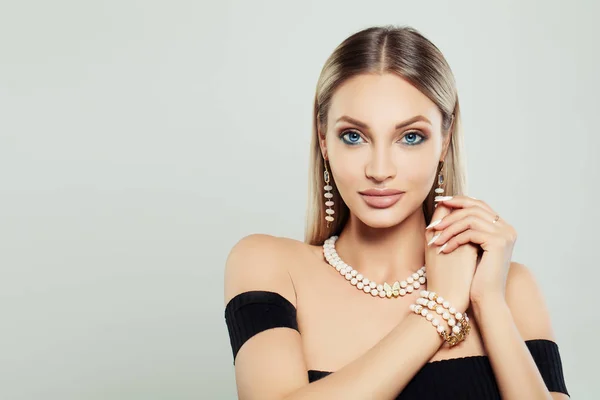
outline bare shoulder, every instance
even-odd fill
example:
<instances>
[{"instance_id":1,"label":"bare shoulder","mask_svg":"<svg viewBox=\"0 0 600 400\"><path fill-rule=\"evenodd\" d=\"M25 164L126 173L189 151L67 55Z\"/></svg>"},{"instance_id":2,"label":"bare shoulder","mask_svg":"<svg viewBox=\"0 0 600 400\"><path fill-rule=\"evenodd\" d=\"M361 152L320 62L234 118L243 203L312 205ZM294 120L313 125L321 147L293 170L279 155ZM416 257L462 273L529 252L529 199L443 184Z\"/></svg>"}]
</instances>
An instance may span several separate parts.
<instances>
[{"instance_id":1,"label":"bare shoulder","mask_svg":"<svg viewBox=\"0 0 600 400\"><path fill-rule=\"evenodd\" d=\"M296 307L296 298L294 286L289 270L289 261L296 251L300 251L307 244L293 239L265 234L256 233L241 238L231 249L227 258L225 268L225 288L224 292L226 305L235 295L246 291L263 290L279 293Z\"/></svg>"},{"instance_id":2,"label":"bare shoulder","mask_svg":"<svg viewBox=\"0 0 600 400\"><path fill-rule=\"evenodd\" d=\"M551 322L550 316L543 293L537 282L533 272L526 266L520 263L515 262L511 262L507 277L506 290L506 300L519 331L524 340L539 339L555 340Z\"/></svg>"}]
</instances>

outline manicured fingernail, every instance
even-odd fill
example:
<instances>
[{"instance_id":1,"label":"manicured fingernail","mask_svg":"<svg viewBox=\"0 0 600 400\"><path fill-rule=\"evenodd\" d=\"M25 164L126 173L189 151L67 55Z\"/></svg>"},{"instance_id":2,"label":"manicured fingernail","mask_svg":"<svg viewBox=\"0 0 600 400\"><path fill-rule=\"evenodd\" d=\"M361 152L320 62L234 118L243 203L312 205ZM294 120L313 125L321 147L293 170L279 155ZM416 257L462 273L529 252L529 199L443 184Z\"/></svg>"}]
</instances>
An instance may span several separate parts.
<instances>
[{"instance_id":1,"label":"manicured fingernail","mask_svg":"<svg viewBox=\"0 0 600 400\"><path fill-rule=\"evenodd\" d=\"M439 224L442 220L443 219L440 219L433 221L425 228L427 229L431 228Z\"/></svg>"},{"instance_id":2,"label":"manicured fingernail","mask_svg":"<svg viewBox=\"0 0 600 400\"><path fill-rule=\"evenodd\" d=\"M441 232L439 232L434 236L433 236L431 240L428 242L428 246L429 246L437 240L441 234Z\"/></svg>"},{"instance_id":3,"label":"manicured fingernail","mask_svg":"<svg viewBox=\"0 0 600 400\"><path fill-rule=\"evenodd\" d=\"M437 251L437 254L440 254L444 249L447 245L449 243L446 243L440 247Z\"/></svg>"},{"instance_id":4,"label":"manicured fingernail","mask_svg":"<svg viewBox=\"0 0 600 400\"><path fill-rule=\"evenodd\" d=\"M454 197L452 196L436 196L434 199L434 201L447 201L452 199Z\"/></svg>"}]
</instances>

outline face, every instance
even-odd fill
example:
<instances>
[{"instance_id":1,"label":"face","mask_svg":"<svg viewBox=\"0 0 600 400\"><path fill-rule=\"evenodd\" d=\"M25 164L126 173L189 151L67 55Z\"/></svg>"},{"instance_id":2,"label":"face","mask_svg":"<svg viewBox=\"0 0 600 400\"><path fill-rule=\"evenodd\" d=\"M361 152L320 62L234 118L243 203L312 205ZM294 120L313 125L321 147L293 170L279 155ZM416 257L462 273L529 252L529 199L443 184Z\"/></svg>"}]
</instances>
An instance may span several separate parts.
<instances>
[{"instance_id":1,"label":"face","mask_svg":"<svg viewBox=\"0 0 600 400\"><path fill-rule=\"evenodd\" d=\"M374 75L365 74L353 77L338 88L332 98L325 138L320 141L322 151L328 161L337 189L353 215L369 226L380 228L396 225L420 208L435 181L439 160L443 159L444 143L441 128L442 114L434 103L417 89L395 74ZM404 192L400 195L379 197L360 194L366 190L383 188Z\"/></svg>"}]
</instances>

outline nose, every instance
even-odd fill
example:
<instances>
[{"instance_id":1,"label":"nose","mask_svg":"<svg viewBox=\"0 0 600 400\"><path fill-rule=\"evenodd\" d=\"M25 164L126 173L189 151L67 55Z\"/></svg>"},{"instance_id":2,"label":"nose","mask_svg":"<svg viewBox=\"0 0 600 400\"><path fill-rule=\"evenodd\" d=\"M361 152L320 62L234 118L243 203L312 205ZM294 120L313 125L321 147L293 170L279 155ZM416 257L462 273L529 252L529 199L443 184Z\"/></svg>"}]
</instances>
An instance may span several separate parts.
<instances>
[{"instance_id":1,"label":"nose","mask_svg":"<svg viewBox=\"0 0 600 400\"><path fill-rule=\"evenodd\" d=\"M370 159L366 166L365 173L368 178L381 182L391 178L394 178L396 174L396 166L392 155L390 149L379 148L379 149L373 148Z\"/></svg>"}]
</instances>

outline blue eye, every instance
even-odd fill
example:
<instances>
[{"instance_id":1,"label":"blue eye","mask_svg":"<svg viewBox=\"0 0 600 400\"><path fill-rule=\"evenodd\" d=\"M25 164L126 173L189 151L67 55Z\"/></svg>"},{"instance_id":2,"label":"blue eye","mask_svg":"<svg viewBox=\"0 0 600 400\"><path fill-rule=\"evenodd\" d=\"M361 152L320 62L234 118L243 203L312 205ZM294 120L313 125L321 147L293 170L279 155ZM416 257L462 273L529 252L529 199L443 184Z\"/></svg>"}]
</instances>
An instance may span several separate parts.
<instances>
[{"instance_id":1,"label":"blue eye","mask_svg":"<svg viewBox=\"0 0 600 400\"><path fill-rule=\"evenodd\" d=\"M407 145L412 146L417 145L421 143L425 140L424 136L418 133L413 131L406 134L403 138L403 139L407 139L407 142L405 142ZM421 140L417 140L420 136Z\"/></svg>"},{"instance_id":2,"label":"blue eye","mask_svg":"<svg viewBox=\"0 0 600 400\"><path fill-rule=\"evenodd\" d=\"M347 131L341 134L339 138L342 138L343 142L350 145L354 145L359 144L358 140L362 139L361 138L360 134L358 132L354 131ZM344 138L348 135L349 139L349 140Z\"/></svg>"}]
</instances>

